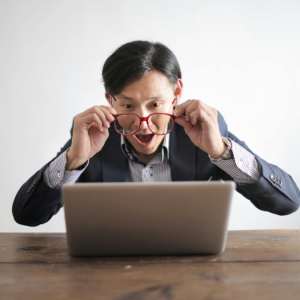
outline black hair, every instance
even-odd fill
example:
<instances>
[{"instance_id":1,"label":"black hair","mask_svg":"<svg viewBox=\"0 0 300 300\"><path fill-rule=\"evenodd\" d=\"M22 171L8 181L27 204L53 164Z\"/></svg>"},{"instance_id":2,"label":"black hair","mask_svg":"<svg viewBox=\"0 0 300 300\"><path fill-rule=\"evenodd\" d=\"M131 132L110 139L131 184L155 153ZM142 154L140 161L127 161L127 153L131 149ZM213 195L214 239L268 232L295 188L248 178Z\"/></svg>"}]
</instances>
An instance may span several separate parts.
<instances>
[{"instance_id":1,"label":"black hair","mask_svg":"<svg viewBox=\"0 0 300 300\"><path fill-rule=\"evenodd\" d=\"M170 82L175 84L178 78L181 78L181 70L177 59L171 50L161 43L137 40L125 44L121 46L110 55L105 62L102 71L103 82L106 92L112 95L116 95L122 92L123 89L130 84L138 80L146 73L150 71L155 70L160 72L169 78Z\"/></svg>"}]
</instances>

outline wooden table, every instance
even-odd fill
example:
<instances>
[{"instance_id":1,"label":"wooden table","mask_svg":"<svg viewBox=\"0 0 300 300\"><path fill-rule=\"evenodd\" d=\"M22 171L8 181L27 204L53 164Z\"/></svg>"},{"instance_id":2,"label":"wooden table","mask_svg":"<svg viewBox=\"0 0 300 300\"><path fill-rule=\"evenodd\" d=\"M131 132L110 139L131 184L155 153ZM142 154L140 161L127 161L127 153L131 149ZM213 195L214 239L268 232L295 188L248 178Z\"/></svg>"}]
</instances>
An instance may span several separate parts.
<instances>
[{"instance_id":1,"label":"wooden table","mask_svg":"<svg viewBox=\"0 0 300 300\"><path fill-rule=\"evenodd\" d=\"M0 299L56 299L112 299L116 300L161 299L204 299L208 300L225 299L249 299L253 300L270 299L300 299L300 229L291 230L263 230L229 231L225 252L219 255L209 256L159 256L115 257L94 257L76 258L68 256L66 237L65 233L0 233Z\"/></svg>"}]
</instances>

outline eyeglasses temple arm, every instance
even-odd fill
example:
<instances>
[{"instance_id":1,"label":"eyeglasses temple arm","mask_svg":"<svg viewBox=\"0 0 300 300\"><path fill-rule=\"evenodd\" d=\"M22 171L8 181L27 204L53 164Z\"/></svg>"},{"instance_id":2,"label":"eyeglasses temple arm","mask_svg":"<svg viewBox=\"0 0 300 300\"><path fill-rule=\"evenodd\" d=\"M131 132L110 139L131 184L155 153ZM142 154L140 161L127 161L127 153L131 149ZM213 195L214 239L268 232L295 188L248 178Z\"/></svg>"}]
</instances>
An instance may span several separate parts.
<instances>
[{"instance_id":1,"label":"eyeglasses temple arm","mask_svg":"<svg viewBox=\"0 0 300 300\"><path fill-rule=\"evenodd\" d=\"M173 107L173 111L177 105L177 101L177 97L173 100L172 105L173 105L176 100L176 105L174 106Z\"/></svg>"}]
</instances>

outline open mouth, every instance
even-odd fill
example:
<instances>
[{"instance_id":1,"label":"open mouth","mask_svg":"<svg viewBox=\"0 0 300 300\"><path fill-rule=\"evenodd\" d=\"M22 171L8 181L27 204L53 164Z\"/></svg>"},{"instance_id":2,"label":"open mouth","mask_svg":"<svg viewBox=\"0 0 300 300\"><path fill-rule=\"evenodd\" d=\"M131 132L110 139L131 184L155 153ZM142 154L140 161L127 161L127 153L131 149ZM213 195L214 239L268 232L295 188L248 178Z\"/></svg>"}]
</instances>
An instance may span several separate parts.
<instances>
[{"instance_id":1,"label":"open mouth","mask_svg":"<svg viewBox=\"0 0 300 300\"><path fill-rule=\"evenodd\" d=\"M142 146L146 147L149 146L154 136L154 134L138 134L134 135L134 136L139 144Z\"/></svg>"}]
</instances>

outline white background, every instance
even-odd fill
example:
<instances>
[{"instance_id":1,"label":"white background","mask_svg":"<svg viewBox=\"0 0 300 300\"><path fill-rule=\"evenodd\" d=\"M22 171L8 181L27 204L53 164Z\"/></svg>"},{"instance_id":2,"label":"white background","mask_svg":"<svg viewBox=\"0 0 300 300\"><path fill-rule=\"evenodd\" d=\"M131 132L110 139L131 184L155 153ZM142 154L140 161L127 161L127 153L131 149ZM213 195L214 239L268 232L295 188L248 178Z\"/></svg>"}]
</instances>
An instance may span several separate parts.
<instances>
[{"instance_id":1,"label":"white background","mask_svg":"<svg viewBox=\"0 0 300 300\"><path fill-rule=\"evenodd\" d=\"M230 131L246 142L249 147L262 158L280 167L292 176L296 183L300 184L299 156L300 68L300 1L264 1L202 1L198 0L172 1L156 0L148 1L132 0L122 1L86 0L82 1L0 0L0 94L1 162L0 231L9 232L65 232L63 208L46 224L35 227L21 226L14 221L11 210L14 198L22 184L45 164L52 159L69 138L72 120L75 115L94 105L106 104L101 77L101 72L104 61L115 49L124 43L138 39L163 42L176 54L182 69L184 86L183 99L199 99L219 110L224 116ZM300 228L300 210L288 216L280 216L258 210L250 201L236 193L228 229Z\"/></svg>"}]
</instances>

